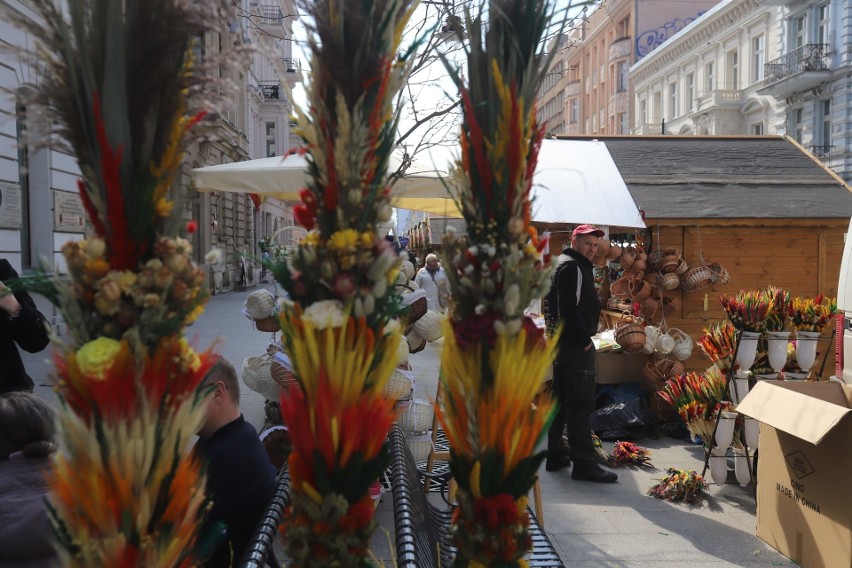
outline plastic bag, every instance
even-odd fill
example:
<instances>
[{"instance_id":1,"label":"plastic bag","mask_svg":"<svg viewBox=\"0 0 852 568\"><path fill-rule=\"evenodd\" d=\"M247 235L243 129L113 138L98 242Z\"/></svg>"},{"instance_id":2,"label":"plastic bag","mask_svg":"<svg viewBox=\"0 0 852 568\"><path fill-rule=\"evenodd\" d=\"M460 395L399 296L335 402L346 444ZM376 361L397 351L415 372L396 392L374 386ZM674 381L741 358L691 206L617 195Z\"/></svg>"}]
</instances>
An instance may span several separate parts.
<instances>
[{"instance_id":1,"label":"plastic bag","mask_svg":"<svg viewBox=\"0 0 852 568\"><path fill-rule=\"evenodd\" d=\"M599 409L592 413L590 420L592 431L602 439L610 441L619 440L637 440L647 437L654 423L654 417L641 406L641 402L638 398L625 402L614 403Z\"/></svg>"}]
</instances>

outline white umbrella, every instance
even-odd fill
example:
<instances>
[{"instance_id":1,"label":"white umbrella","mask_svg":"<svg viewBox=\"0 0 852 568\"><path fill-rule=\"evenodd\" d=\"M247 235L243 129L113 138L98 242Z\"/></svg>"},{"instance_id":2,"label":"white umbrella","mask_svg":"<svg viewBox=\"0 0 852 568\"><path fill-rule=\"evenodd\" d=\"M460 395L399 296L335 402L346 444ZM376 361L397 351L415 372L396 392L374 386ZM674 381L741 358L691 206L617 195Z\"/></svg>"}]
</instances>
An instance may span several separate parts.
<instances>
[{"instance_id":1,"label":"white umbrella","mask_svg":"<svg viewBox=\"0 0 852 568\"><path fill-rule=\"evenodd\" d=\"M627 227L644 227L644 221L603 141L545 140L542 145L533 183L533 220L545 223L583 223ZM293 155L283 158L276 157L200 168L192 171L199 191L230 191L274 196L284 200L298 200L298 191L306 185L307 162L303 156ZM459 213L442 182L447 174L440 168L413 164L404 178L396 182L391 193L393 203L396 207L458 217ZM397 162L391 160L390 169L395 170Z\"/></svg>"}]
</instances>

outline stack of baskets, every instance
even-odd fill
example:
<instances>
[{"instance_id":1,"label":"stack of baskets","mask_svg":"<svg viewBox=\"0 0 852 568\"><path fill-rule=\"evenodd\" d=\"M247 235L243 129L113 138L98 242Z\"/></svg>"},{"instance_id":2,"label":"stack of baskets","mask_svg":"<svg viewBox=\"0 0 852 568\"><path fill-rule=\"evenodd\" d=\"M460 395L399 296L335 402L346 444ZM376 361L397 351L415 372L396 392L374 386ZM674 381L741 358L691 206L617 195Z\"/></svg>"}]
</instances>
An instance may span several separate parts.
<instances>
[{"instance_id":1,"label":"stack of baskets","mask_svg":"<svg viewBox=\"0 0 852 568\"><path fill-rule=\"evenodd\" d=\"M249 294L245 301L243 311L255 324L257 330L267 332L277 332L281 328L277 316L276 297L266 289L260 289Z\"/></svg>"},{"instance_id":2,"label":"stack of baskets","mask_svg":"<svg viewBox=\"0 0 852 568\"><path fill-rule=\"evenodd\" d=\"M408 368L397 367L392 374L384 388L383 393L387 398L396 401L407 401L412 398L414 383L414 375Z\"/></svg>"},{"instance_id":3,"label":"stack of baskets","mask_svg":"<svg viewBox=\"0 0 852 568\"><path fill-rule=\"evenodd\" d=\"M431 429L433 417L433 406L426 401L418 399L398 404L403 409L398 413L397 421L405 437L415 461L419 462L427 460L432 449L432 442Z\"/></svg>"}]
</instances>

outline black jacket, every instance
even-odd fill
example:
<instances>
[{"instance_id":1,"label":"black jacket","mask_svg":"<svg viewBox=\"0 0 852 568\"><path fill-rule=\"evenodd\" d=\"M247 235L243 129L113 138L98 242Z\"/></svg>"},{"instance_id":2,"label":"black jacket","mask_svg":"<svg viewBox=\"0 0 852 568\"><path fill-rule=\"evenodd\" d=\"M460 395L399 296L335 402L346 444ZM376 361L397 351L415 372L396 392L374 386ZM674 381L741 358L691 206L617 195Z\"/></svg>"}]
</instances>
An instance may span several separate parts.
<instances>
[{"instance_id":1,"label":"black jacket","mask_svg":"<svg viewBox=\"0 0 852 568\"><path fill-rule=\"evenodd\" d=\"M21 312L14 320L4 311L0 309L0 394L20 390L32 390L34 383L27 374L17 347L33 353L43 350L49 344L49 332L45 318L37 309L32 297L27 292L20 292L14 294L21 306ZM7 259L0 259L0 281L5 283L19 276Z\"/></svg>"},{"instance_id":2,"label":"black jacket","mask_svg":"<svg viewBox=\"0 0 852 568\"><path fill-rule=\"evenodd\" d=\"M565 245L558 261L553 284L555 288L558 309L557 317L563 324L560 344L584 347L592 342L591 337L597 333L599 319L602 306L595 289L593 267L590 261L576 251ZM579 274L582 274L579 302L577 296Z\"/></svg>"}]
</instances>

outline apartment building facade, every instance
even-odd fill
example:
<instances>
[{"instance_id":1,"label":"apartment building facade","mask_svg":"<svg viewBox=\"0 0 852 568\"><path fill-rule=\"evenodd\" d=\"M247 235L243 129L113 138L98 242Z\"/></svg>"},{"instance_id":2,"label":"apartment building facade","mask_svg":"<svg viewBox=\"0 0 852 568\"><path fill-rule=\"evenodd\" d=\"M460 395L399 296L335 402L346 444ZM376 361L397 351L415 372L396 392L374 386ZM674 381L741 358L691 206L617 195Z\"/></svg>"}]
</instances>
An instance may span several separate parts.
<instances>
[{"instance_id":1,"label":"apartment building facade","mask_svg":"<svg viewBox=\"0 0 852 568\"><path fill-rule=\"evenodd\" d=\"M778 57L767 60L762 87L758 92L777 101L777 111L774 118L776 130L793 138L847 181L852 180L852 47L852 0L764 0L764 4L781 8L780 26L775 40Z\"/></svg>"},{"instance_id":2,"label":"apartment building facade","mask_svg":"<svg viewBox=\"0 0 852 568\"><path fill-rule=\"evenodd\" d=\"M25 107L23 93L40 85L40 69L26 62L6 58L0 62L0 91L6 94L0 100L0 256L9 260L18 271L39 267L43 258L53 270L64 271L64 260L59 252L64 242L83 238L89 229L76 184L80 174L75 158L52 146L39 145L47 131L46 117L36 116ZM289 147L291 106L282 84L297 82L300 63L292 58L292 23L298 16L294 0L242 0L231 5L228 34L208 34L198 48L197 58L219 52L230 43L257 47L250 62L234 70L226 83L225 103L219 111L210 113L202 128L211 133L211 140L189 144L184 173L179 182L189 184L189 168L266 156L270 150L281 154ZM220 246L225 254L224 262L210 272L210 285L220 292L236 285L240 252L256 253L257 237L292 222L292 211L283 204L272 200L256 205L248 196L233 194L201 194L190 189L185 218L199 220L199 230L192 236L197 261L213 246ZM10 45L32 45L31 37L0 19L0 34ZM33 18L37 17L25 0L0 0L0 5Z\"/></svg>"},{"instance_id":3,"label":"apartment building facade","mask_svg":"<svg viewBox=\"0 0 852 568\"><path fill-rule=\"evenodd\" d=\"M628 79L634 91L634 122L630 131L635 134L761 135L777 133L777 101L772 97L760 93L764 85L766 63L780 55L778 38L781 24L781 8L758 0L724 0L687 26L630 68Z\"/></svg>"},{"instance_id":4,"label":"apartment building facade","mask_svg":"<svg viewBox=\"0 0 852 568\"><path fill-rule=\"evenodd\" d=\"M547 130L555 134L628 134L633 123L633 95L628 79L628 70L631 65L652 52L705 11L717 4L718 0L696 0L689 2L674 0L608 0L589 13L579 14L566 34L553 44L558 50L551 70L539 94L540 118L554 122ZM562 114L555 110L562 100Z\"/></svg>"}]
</instances>

